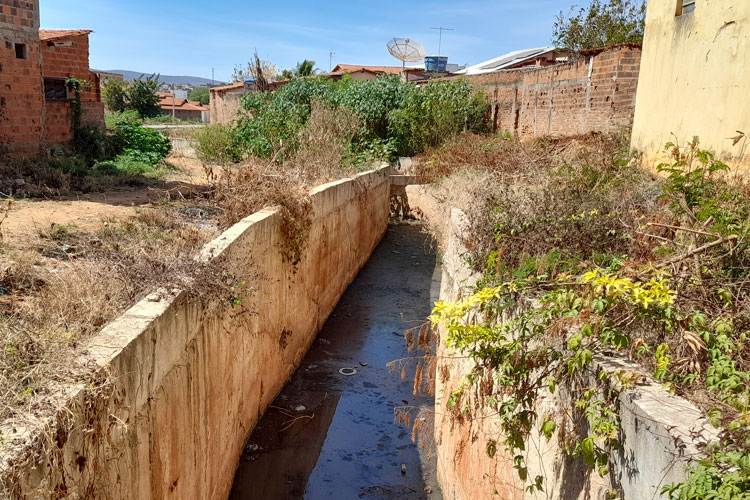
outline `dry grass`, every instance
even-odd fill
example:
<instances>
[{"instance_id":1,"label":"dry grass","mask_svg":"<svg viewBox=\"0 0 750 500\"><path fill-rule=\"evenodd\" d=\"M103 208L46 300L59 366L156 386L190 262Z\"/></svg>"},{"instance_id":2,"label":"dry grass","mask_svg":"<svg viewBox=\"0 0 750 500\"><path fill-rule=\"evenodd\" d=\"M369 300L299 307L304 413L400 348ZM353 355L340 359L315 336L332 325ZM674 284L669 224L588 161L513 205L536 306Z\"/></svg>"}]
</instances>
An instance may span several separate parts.
<instances>
[{"instance_id":1,"label":"dry grass","mask_svg":"<svg viewBox=\"0 0 750 500\"><path fill-rule=\"evenodd\" d=\"M194 262L193 257L202 246L217 234L216 225L202 229L186 222L179 208L156 210L144 210L130 220L105 222L99 230L91 233L78 230L75 226L54 225L34 238L31 250L4 248L0 255L0 308L0 327L4 344L0 356L0 422L11 418L22 421L28 413L39 413L44 407L52 382L67 383L78 379L73 364L77 349L85 339L99 331L104 325L146 294L161 287L179 287L198 294L195 283L200 283L202 296L221 298L228 294L233 284L225 281L220 271Z\"/></svg>"},{"instance_id":2,"label":"dry grass","mask_svg":"<svg viewBox=\"0 0 750 500\"><path fill-rule=\"evenodd\" d=\"M414 174L424 176L434 180L445 178L467 169L473 172L484 172L496 175L515 176L533 175L549 166L570 163L614 164L617 156L627 139L624 135L608 135L597 133L561 138L542 138L532 141L520 141L514 138L500 135L481 135L465 133L453 138L440 147L432 149L414 158L416 169Z\"/></svg>"},{"instance_id":3,"label":"dry grass","mask_svg":"<svg viewBox=\"0 0 750 500\"><path fill-rule=\"evenodd\" d=\"M685 317L672 332L655 320L626 310L614 324L625 332L633 343L629 355L651 372L656 366L653 354L638 354L637 346L667 344L670 349L676 391L705 409L717 406L730 415L733 410L719 400L716 391L706 391L706 375L712 361L691 328L689 318L693 312L705 313L709 325L716 318L732 323L731 341L737 346L731 357L738 371L750 374L750 346L744 338L750 330L750 287L747 277L750 264L748 217L750 213L750 184L737 176L718 174L693 187L706 201L689 208L686 195L666 179L641 169L622 137L594 134L566 139L522 142L500 137L465 135L420 158L419 172L437 179L432 189L447 202L464 210L471 225L464 242L471 252L468 257L475 270L484 274L479 286L493 286L499 282L542 275L550 279L573 276L598 267L638 281L657 268L667 270L671 286L679 293L674 308ZM690 169L698 167L698 153L684 148L674 151L674 160L685 161ZM695 383L681 383L679 377L695 375Z\"/></svg>"},{"instance_id":4,"label":"dry grass","mask_svg":"<svg viewBox=\"0 0 750 500\"><path fill-rule=\"evenodd\" d=\"M362 128L362 122L355 114L343 108L335 109L315 101L314 100L307 126L301 131L299 141L300 147L296 155L286 162L285 170L293 172L299 177L302 182L309 184L339 178L350 170L343 167L348 151L348 147L352 140Z\"/></svg>"},{"instance_id":5,"label":"dry grass","mask_svg":"<svg viewBox=\"0 0 750 500\"><path fill-rule=\"evenodd\" d=\"M157 184L156 180L136 175L97 175L81 158L67 157L44 159L13 159L0 157L0 196L21 198L26 197L45 198L63 196L73 193L80 193L99 192L122 187L138 187Z\"/></svg>"},{"instance_id":6,"label":"dry grass","mask_svg":"<svg viewBox=\"0 0 750 500\"><path fill-rule=\"evenodd\" d=\"M81 345L110 321L146 295L160 288L179 288L205 300L225 301L238 294L239 279L213 264L198 264L193 256L220 231L266 206L280 207L283 231L286 237L285 254L293 264L301 258L311 217L308 191L311 186L351 173L342 166L349 141L361 126L356 118L316 104L298 154L283 164L253 159L236 166L205 167L210 186L193 199L154 205L125 220L105 220L99 229L87 232L73 225L53 225L22 243L0 245L0 329L4 342L0 357L0 422L22 426L34 420L34 415L49 415L56 407L56 388L87 379L92 375L75 367L74 361ZM0 178L6 178L14 193L38 196L58 196L79 188L76 176L68 172L76 166L44 161L24 161L0 167ZM0 213L0 228L6 212Z\"/></svg>"}]
</instances>

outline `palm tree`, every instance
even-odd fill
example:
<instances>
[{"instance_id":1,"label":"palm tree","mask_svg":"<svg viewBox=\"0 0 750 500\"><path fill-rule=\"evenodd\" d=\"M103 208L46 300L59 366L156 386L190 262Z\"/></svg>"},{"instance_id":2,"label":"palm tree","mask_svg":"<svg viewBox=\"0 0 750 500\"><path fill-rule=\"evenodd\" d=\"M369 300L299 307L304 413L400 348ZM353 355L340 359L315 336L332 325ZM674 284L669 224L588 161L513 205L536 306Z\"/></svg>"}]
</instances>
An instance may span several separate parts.
<instances>
[{"instance_id":1,"label":"palm tree","mask_svg":"<svg viewBox=\"0 0 750 500\"><path fill-rule=\"evenodd\" d=\"M294 71L295 77L304 77L313 75L319 72L320 70L315 68L315 61L305 59L301 62L297 64L296 68Z\"/></svg>"}]
</instances>

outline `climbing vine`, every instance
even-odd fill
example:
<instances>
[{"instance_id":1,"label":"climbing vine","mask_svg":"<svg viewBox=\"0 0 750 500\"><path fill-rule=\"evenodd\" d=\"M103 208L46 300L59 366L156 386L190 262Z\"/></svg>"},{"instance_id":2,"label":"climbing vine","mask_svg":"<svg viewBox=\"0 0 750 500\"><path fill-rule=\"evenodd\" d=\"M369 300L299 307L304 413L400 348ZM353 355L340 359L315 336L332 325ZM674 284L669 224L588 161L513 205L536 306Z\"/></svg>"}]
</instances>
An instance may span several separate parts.
<instances>
[{"instance_id":1,"label":"climbing vine","mask_svg":"<svg viewBox=\"0 0 750 500\"><path fill-rule=\"evenodd\" d=\"M70 99L71 113L71 128L75 137L79 132L81 128L82 110L82 106L81 91L87 83L86 81L71 77L66 80L65 85L68 92L72 92L74 96Z\"/></svg>"},{"instance_id":2,"label":"climbing vine","mask_svg":"<svg viewBox=\"0 0 750 500\"><path fill-rule=\"evenodd\" d=\"M707 413L711 422L721 430L719 442L705 445L701 459L690 465L686 482L665 486L661 492L672 500L750 498L750 351L746 343L750 321L748 309L750 206L745 185L726 181L728 167L708 152L700 149L696 139L684 149L668 144L673 160L658 167L667 175L659 201L670 210L670 224L652 221L649 213L638 214L639 226L626 228L631 238L651 237L661 241L646 256L598 258L607 265L595 265L583 258L575 265L553 266L530 274L522 261L514 267L502 265L502 251L491 253L484 277L473 294L457 302L437 303L430 320L444 330L446 346L472 359L475 367L448 399L447 406L458 417L474 411L468 400L472 389L477 389L482 405L496 411L501 423L501 440L522 480L530 491L545 489L545 477L531 477L524 457L533 432L551 439L556 436L563 449L603 476L609 473L610 454L620 446L619 394L639 381L638 373L602 370L596 360L616 351L637 361L670 392L686 395L702 392L712 401ZM554 395L566 409L552 414L539 414L540 399ZM612 216L595 210L582 213L575 221ZM520 233L506 233L502 223L493 230L497 242ZM487 443L487 454L497 453L498 441ZM537 259L533 269L543 268Z\"/></svg>"}]
</instances>

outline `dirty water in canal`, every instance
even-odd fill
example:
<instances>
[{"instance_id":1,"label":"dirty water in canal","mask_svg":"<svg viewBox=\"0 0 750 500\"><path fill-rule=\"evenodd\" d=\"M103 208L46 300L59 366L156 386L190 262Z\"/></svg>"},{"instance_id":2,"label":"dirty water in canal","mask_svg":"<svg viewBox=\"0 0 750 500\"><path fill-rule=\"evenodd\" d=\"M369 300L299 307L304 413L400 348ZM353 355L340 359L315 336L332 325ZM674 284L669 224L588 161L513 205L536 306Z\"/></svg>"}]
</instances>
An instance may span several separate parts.
<instances>
[{"instance_id":1,"label":"dirty water in canal","mask_svg":"<svg viewBox=\"0 0 750 500\"><path fill-rule=\"evenodd\" d=\"M427 457L411 439L411 429L394 422L394 407L406 404L432 408L432 398L413 396L413 380L408 372L404 382L397 371L391 374L385 364L408 355L403 334L406 329L420 324L429 314L439 291L439 273L433 241L420 223L390 225L381 243L343 296L298 369L248 438L235 477L229 500L356 499L383 500L438 500L442 498L436 482L434 458ZM340 374L340 369L356 369L353 375Z\"/></svg>"}]
</instances>

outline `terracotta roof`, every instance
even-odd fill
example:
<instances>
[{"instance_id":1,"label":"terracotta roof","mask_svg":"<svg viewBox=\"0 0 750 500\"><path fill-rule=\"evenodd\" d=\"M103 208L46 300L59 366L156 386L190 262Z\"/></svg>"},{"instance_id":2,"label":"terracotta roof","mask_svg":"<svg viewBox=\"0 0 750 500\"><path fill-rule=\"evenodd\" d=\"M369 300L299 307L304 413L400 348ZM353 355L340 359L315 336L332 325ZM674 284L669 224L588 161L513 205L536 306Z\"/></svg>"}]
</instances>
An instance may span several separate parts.
<instances>
[{"instance_id":1,"label":"terracotta roof","mask_svg":"<svg viewBox=\"0 0 750 500\"><path fill-rule=\"evenodd\" d=\"M174 109L176 110L197 111L208 111L211 109L207 106L202 105L197 101L189 101L184 98L175 98L173 94L163 93L158 93L160 100L159 105L161 109L170 111Z\"/></svg>"},{"instance_id":2,"label":"terracotta roof","mask_svg":"<svg viewBox=\"0 0 750 500\"><path fill-rule=\"evenodd\" d=\"M176 105L178 107L182 106L188 102L188 100L184 98L176 98L171 94L165 96L160 96L160 103L159 101L160 106L172 106Z\"/></svg>"},{"instance_id":3,"label":"terracotta roof","mask_svg":"<svg viewBox=\"0 0 750 500\"><path fill-rule=\"evenodd\" d=\"M240 82L236 82L236 83L229 85L217 87L213 87L209 89L212 91L224 91L237 89L242 88L244 87L244 83Z\"/></svg>"},{"instance_id":4,"label":"terracotta roof","mask_svg":"<svg viewBox=\"0 0 750 500\"><path fill-rule=\"evenodd\" d=\"M210 91L215 91L219 92L226 91L241 89L245 87L245 83L241 82L236 82L236 83L229 85L218 87L214 87L210 88ZM290 81L291 80L283 80L268 82L269 87L272 89L277 89Z\"/></svg>"},{"instance_id":5,"label":"terracotta roof","mask_svg":"<svg viewBox=\"0 0 750 500\"><path fill-rule=\"evenodd\" d=\"M81 36L88 35L94 31L90 30L81 29L75 30L51 30L39 29L39 36L41 41L50 41L65 38Z\"/></svg>"},{"instance_id":6,"label":"terracotta roof","mask_svg":"<svg viewBox=\"0 0 750 500\"><path fill-rule=\"evenodd\" d=\"M366 72L378 74L389 74L400 75L404 70L404 68L400 66L369 66L359 65L339 64L328 74L335 76L359 72ZM407 72L410 68L406 68Z\"/></svg>"},{"instance_id":7,"label":"terracotta roof","mask_svg":"<svg viewBox=\"0 0 750 500\"><path fill-rule=\"evenodd\" d=\"M176 106L168 105L161 103L161 110L167 110L171 111L173 109L177 110L194 111L208 111L211 109L207 106L202 105L198 102L185 102Z\"/></svg>"}]
</instances>

